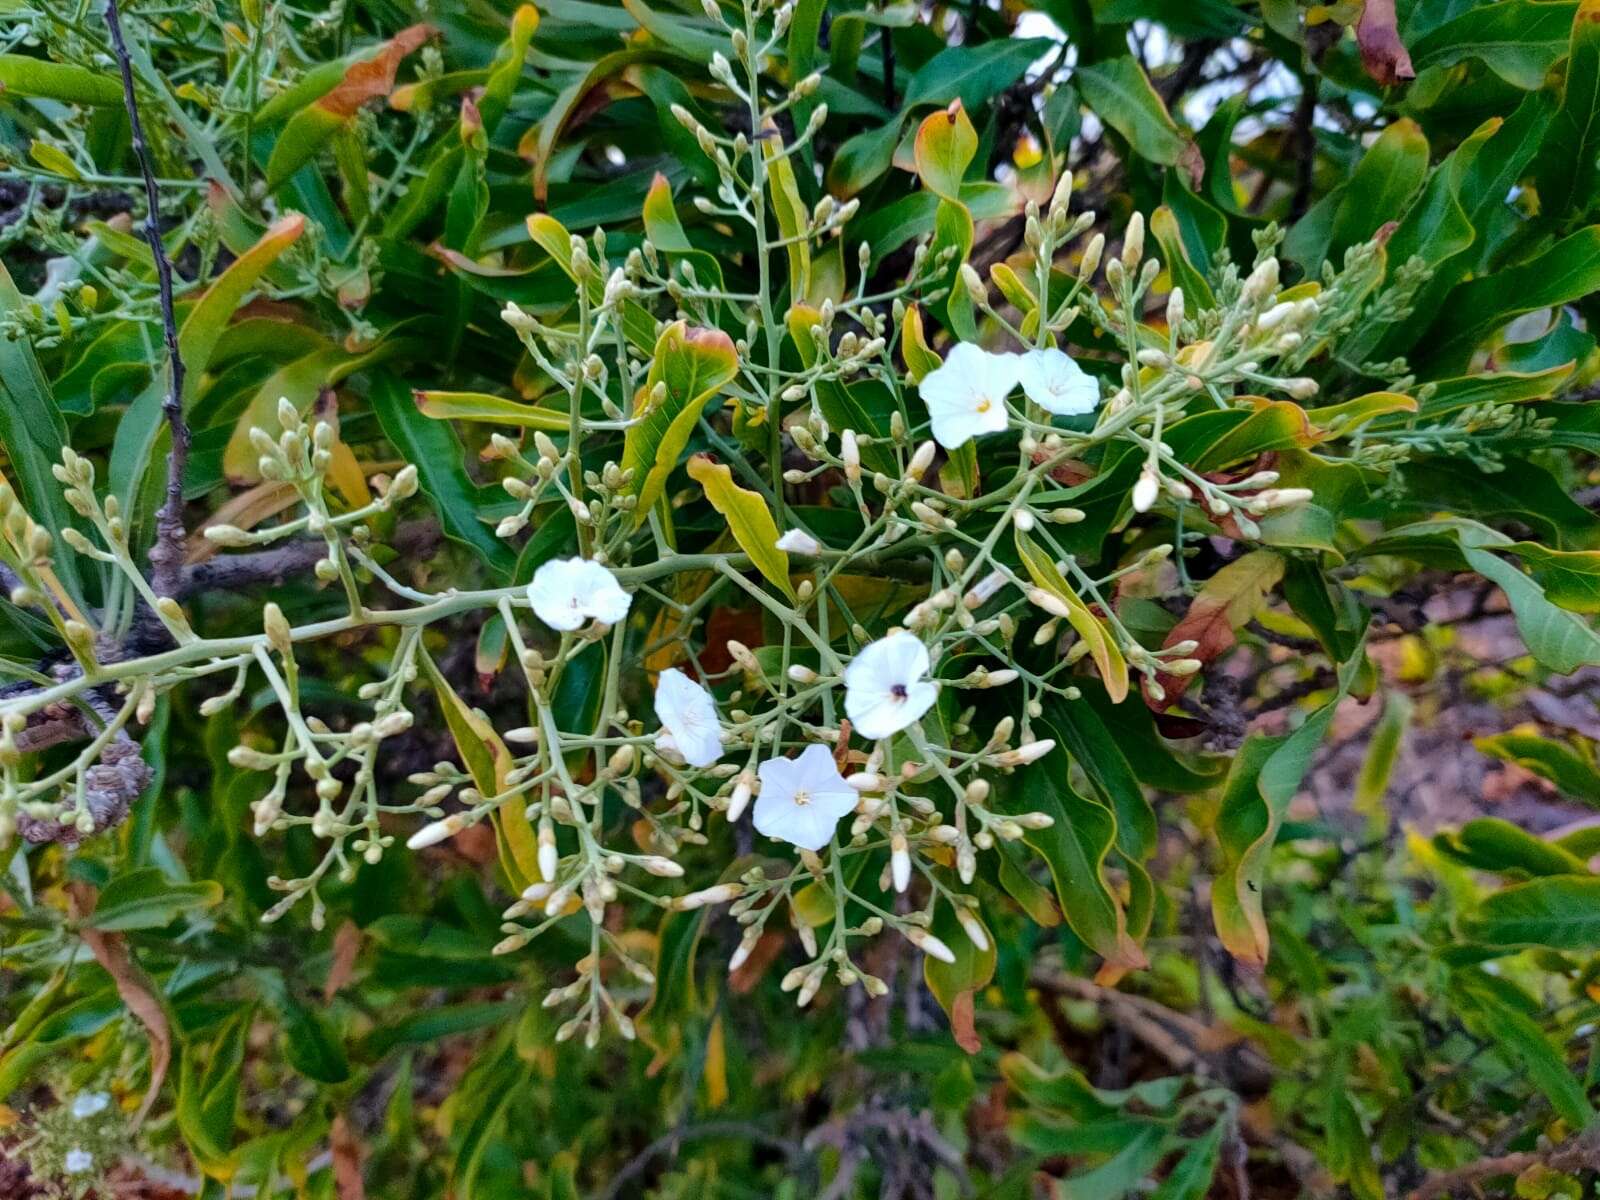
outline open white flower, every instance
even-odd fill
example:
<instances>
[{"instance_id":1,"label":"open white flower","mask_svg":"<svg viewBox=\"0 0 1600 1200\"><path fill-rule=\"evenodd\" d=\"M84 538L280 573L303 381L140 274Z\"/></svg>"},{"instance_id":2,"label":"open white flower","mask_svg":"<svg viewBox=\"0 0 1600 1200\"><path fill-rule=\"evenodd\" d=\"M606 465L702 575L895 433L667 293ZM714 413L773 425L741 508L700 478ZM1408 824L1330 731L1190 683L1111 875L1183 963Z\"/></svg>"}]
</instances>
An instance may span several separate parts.
<instances>
[{"instance_id":1,"label":"open white flower","mask_svg":"<svg viewBox=\"0 0 1600 1200\"><path fill-rule=\"evenodd\" d=\"M536 615L551 628L565 632L575 631L592 619L608 625L616 624L625 618L632 600L609 569L595 561L575 558L548 561L539 567L527 589L528 598Z\"/></svg>"},{"instance_id":2,"label":"open white flower","mask_svg":"<svg viewBox=\"0 0 1600 1200\"><path fill-rule=\"evenodd\" d=\"M844 678L846 687L845 710L856 732L869 739L889 737L915 723L937 699L937 686L926 679L931 667L929 654L923 643L912 633L901 631L868 644L847 667Z\"/></svg>"},{"instance_id":3,"label":"open white flower","mask_svg":"<svg viewBox=\"0 0 1600 1200\"><path fill-rule=\"evenodd\" d=\"M802 530L790 529L781 535L775 542L775 548L788 553L794 553L809 557L818 555L823 548L817 539Z\"/></svg>"},{"instance_id":4,"label":"open white flower","mask_svg":"<svg viewBox=\"0 0 1600 1200\"><path fill-rule=\"evenodd\" d=\"M708 767L722 756L722 732L714 700L709 691L676 668L669 668L660 674L655 694L656 713L665 731L656 739L658 748L673 750L692 767Z\"/></svg>"},{"instance_id":5,"label":"open white flower","mask_svg":"<svg viewBox=\"0 0 1600 1200\"><path fill-rule=\"evenodd\" d=\"M814 852L828 845L839 820L856 808L860 796L839 773L830 749L815 743L794 758L774 758L760 764L758 771L761 786L754 810L753 822L758 832Z\"/></svg>"},{"instance_id":6,"label":"open white flower","mask_svg":"<svg viewBox=\"0 0 1600 1200\"><path fill-rule=\"evenodd\" d=\"M70 1109L72 1117L77 1120L85 1120L98 1114L108 1108L111 1098L107 1092L80 1092L74 1099Z\"/></svg>"},{"instance_id":7,"label":"open white flower","mask_svg":"<svg viewBox=\"0 0 1600 1200\"><path fill-rule=\"evenodd\" d=\"M75 1147L66 1153L63 1164L65 1171L70 1174L79 1174L87 1172L93 1168L93 1156L90 1152Z\"/></svg>"},{"instance_id":8,"label":"open white flower","mask_svg":"<svg viewBox=\"0 0 1600 1200\"><path fill-rule=\"evenodd\" d=\"M1082 370L1070 356L1055 347L1031 350L1022 355L1019 366L1020 382L1027 397L1050 413L1064 416L1083 415L1094 411L1100 401L1100 390L1097 381Z\"/></svg>"},{"instance_id":9,"label":"open white flower","mask_svg":"<svg viewBox=\"0 0 1600 1200\"><path fill-rule=\"evenodd\" d=\"M931 419L933 437L946 449L955 449L974 437L1004 430L1008 421L1005 399L1019 382L1019 356L1009 353L991 353L972 343L959 343L953 347L943 364L925 376L918 388Z\"/></svg>"}]
</instances>

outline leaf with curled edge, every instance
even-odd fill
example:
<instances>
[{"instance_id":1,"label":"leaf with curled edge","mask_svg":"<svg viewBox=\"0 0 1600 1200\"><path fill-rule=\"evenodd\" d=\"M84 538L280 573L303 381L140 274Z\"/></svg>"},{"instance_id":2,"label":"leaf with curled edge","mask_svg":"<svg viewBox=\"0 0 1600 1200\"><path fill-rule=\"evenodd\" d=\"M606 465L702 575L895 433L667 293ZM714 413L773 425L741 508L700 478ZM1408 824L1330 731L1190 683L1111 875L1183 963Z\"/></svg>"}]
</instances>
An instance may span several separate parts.
<instances>
[{"instance_id":1,"label":"leaf with curled edge","mask_svg":"<svg viewBox=\"0 0 1600 1200\"><path fill-rule=\"evenodd\" d=\"M923 976L929 989L949 1017L955 1042L970 1056L981 1051L981 1043L975 1030L973 1000L975 992L987 986L994 975L998 960L993 936L985 928L986 944L981 950L965 931L950 906L937 905L931 931L949 947L955 959L951 964L925 954L923 961ZM983 923L973 912L973 919Z\"/></svg>"},{"instance_id":2,"label":"leaf with curled edge","mask_svg":"<svg viewBox=\"0 0 1600 1200\"><path fill-rule=\"evenodd\" d=\"M1342 700L1348 695L1366 660L1364 636L1348 660L1340 666L1336 692L1292 734L1270 737L1252 733L1239 750L1225 782L1214 828L1223 854L1223 866L1212 886L1213 919L1221 942L1236 959L1255 966L1265 965L1270 943L1262 905L1267 861L1291 802Z\"/></svg>"},{"instance_id":3,"label":"leaf with curled edge","mask_svg":"<svg viewBox=\"0 0 1600 1200\"><path fill-rule=\"evenodd\" d=\"M657 340L650 369L634 401L635 422L626 431L621 466L634 472L631 487L638 500L634 522L640 524L664 491L667 479L675 468L705 403L736 376L739 361L732 339L721 330L691 327L681 319L665 329ZM664 387L664 398L641 417L640 412L658 387Z\"/></svg>"},{"instance_id":4,"label":"leaf with curled edge","mask_svg":"<svg viewBox=\"0 0 1600 1200\"><path fill-rule=\"evenodd\" d=\"M450 734L477 790L487 799L506 790L506 779L513 761L511 753L492 725L479 713L463 701L427 654L419 654L421 666L434 690ZM492 812L502 868L518 893L543 878L538 866L538 842L521 800L514 796Z\"/></svg>"},{"instance_id":5,"label":"leaf with curled edge","mask_svg":"<svg viewBox=\"0 0 1600 1200\"><path fill-rule=\"evenodd\" d=\"M1113 703L1120 703L1129 691L1129 674L1126 660L1107 629L1071 587L1045 551L1019 529L1015 536L1016 545L1023 565L1034 584L1066 605L1070 625L1088 645L1090 654Z\"/></svg>"}]
</instances>

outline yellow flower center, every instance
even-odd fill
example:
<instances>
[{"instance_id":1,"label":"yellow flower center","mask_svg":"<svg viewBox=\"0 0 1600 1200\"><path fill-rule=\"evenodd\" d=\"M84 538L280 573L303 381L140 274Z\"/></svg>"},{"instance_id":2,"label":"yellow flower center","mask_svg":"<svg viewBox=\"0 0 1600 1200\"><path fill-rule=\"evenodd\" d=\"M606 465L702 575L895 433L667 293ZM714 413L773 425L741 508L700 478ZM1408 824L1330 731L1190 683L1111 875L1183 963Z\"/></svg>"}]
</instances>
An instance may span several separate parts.
<instances>
[{"instance_id":1,"label":"yellow flower center","mask_svg":"<svg viewBox=\"0 0 1600 1200\"><path fill-rule=\"evenodd\" d=\"M980 414L985 413L992 407L992 401L986 396L980 398L976 407L975 411Z\"/></svg>"},{"instance_id":2,"label":"yellow flower center","mask_svg":"<svg viewBox=\"0 0 1600 1200\"><path fill-rule=\"evenodd\" d=\"M808 792L804 790L797 790L793 796L793 803L797 806L805 806L809 804L811 799Z\"/></svg>"}]
</instances>

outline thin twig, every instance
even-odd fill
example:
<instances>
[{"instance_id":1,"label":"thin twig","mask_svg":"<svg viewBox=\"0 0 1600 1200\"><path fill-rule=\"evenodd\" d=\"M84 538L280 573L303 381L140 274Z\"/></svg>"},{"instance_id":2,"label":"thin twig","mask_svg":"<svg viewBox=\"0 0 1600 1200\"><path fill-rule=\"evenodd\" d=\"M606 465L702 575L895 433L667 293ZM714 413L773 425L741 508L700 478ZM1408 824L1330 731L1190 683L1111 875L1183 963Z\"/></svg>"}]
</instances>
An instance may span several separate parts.
<instances>
[{"instance_id":1,"label":"thin twig","mask_svg":"<svg viewBox=\"0 0 1600 1200\"><path fill-rule=\"evenodd\" d=\"M1543 1166L1557 1172L1572 1174L1600 1169L1600 1128L1592 1128L1580 1132L1561 1144L1547 1149L1515 1153L1481 1159L1460 1167L1434 1174L1411 1193L1411 1200L1434 1200L1461 1192L1487 1178L1505 1175L1515 1176L1534 1166Z\"/></svg>"},{"instance_id":2,"label":"thin twig","mask_svg":"<svg viewBox=\"0 0 1600 1200\"><path fill-rule=\"evenodd\" d=\"M149 554L153 569L152 586L157 595L171 596L176 588L184 555L183 480L190 444L190 433L184 416L183 403L185 371L179 347L173 297L172 268L163 243L159 218L159 195L136 99L131 60L125 43L116 0L107 0L105 18L122 79L125 108L130 122L131 142L145 186L147 209L144 232L153 254L158 279L163 329L169 368L169 387L163 403L163 414L171 432L171 445L167 458L167 480L165 498L156 516L156 541Z\"/></svg>"}]
</instances>

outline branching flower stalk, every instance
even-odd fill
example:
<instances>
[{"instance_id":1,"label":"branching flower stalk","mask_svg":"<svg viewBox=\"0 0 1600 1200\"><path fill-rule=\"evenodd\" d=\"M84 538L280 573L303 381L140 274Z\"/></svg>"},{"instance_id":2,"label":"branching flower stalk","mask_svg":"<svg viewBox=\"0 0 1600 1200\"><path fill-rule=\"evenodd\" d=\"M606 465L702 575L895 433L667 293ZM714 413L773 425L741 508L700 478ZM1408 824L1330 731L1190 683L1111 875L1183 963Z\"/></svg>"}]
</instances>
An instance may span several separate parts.
<instances>
[{"instance_id":1,"label":"branching flower stalk","mask_svg":"<svg viewBox=\"0 0 1600 1200\"><path fill-rule=\"evenodd\" d=\"M1011 350L958 341L939 355L925 344L920 315L949 303L954 248L918 245L901 283L872 285L872 251L858 247L855 284L812 305L792 270L839 239L855 202L795 212L784 183L825 110L785 145L779 119L817 89L817 76L779 85L764 73L792 8L748 0L736 24L706 5L728 37L711 73L746 109L752 133L721 134L676 110L719 174L715 195L694 198L708 219L745 224L753 234L755 291L738 292L709 277L708 257L645 242L613 263L602 235L565 244L577 304L563 323L508 305L502 318L565 405L529 407L529 438L493 437L487 458L515 507L496 530L512 541L571 517L576 558L546 554L530 584L432 591L408 584L380 548L389 516L419 490L417 464L405 464L370 503L348 508L328 490L337 429L284 401L277 434L251 433L262 478L292 485L298 505L270 526L204 530L222 552L320 544L314 577L344 596L343 614L300 624L267 603L258 633L209 638L144 578L114 497L99 495L91 462L68 450L56 473L91 532L62 531L69 548L121 575L157 617L171 644L134 657L102 654L94 615L72 610L50 577L51 536L2 489L0 557L16 580L12 602L44 614L73 662L0 698L0 830L57 822L84 836L107 826L90 799L90 777L168 691L227 684L200 704L212 716L264 681L277 721L255 719L228 760L270 780L251 810L258 837L303 826L325 849L307 875L271 882L283 894L267 921L306 901L314 927L324 920L319 887L389 853L404 818L423 817L408 844L421 850L489 819L525 851L503 865L514 889L497 951L512 954L563 921L587 921L589 952L546 1003L573 1007L558 1036L633 1035L628 986L652 974L615 936L614 905L680 912L726 905L742 932L729 966L737 971L769 930L791 928L804 956L783 981L804 1006L828 978L882 993L859 950L886 931L939 961L956 952L934 929L943 913L981 951L991 940L973 891L981 855L1049 827L1050 815L1025 809L1006 777L1051 753L1044 703L1075 703L1086 671L1123 693L1131 672L1149 696L1200 667L1193 641L1150 648L1117 616L1116 588L1172 555L1186 527L1257 541L1273 517L1313 498L1265 463L1222 472L1195 467L1167 439L1180 418L1316 394L1303 371L1312 354L1357 326L1372 287L1371 254L1359 250L1319 288L1282 289L1270 228L1248 274L1224 261L1211 282L1214 304L1172 288L1152 322L1161 263L1146 253L1143 216L1130 219L1115 255L1095 232L1069 275L1059 265L1097 221L1070 213L1070 175L1045 206L1027 205L1024 269L956 270L956 287ZM446 637L491 619L501 621L527 696L527 719L504 730L455 695L436 650ZM306 647L354 634L383 647L388 666L360 689L361 718L335 726L305 706ZM387 742L408 735L422 691L439 698L463 760L412 774L413 796L387 796L376 768ZM1084 480L1128 468L1112 524L1171 523L1109 566L1071 552ZM74 712L88 740L67 765L43 775L31 769L29 734ZM748 817L758 832L795 849L708 863L716 825ZM676 502L705 492L729 528L694 552L680 551ZM715 607L756 608L772 632L765 646L705 633ZM593 712L573 713L560 688L580 668L602 664ZM890 407L860 423L837 403L841 388L871 383ZM724 371L706 395L676 392L683 365ZM849 524L807 522L800 494L825 496ZM953 481L983 438L986 478ZM1098 360L1063 352L1097 329ZM677 471L693 439L728 462L699 458ZM1401 443L1373 435L1362 454Z\"/></svg>"}]
</instances>

